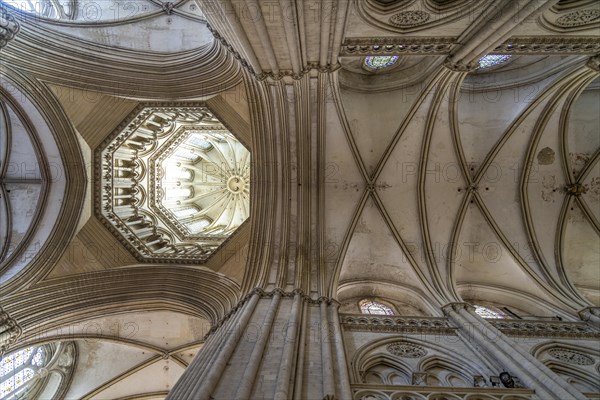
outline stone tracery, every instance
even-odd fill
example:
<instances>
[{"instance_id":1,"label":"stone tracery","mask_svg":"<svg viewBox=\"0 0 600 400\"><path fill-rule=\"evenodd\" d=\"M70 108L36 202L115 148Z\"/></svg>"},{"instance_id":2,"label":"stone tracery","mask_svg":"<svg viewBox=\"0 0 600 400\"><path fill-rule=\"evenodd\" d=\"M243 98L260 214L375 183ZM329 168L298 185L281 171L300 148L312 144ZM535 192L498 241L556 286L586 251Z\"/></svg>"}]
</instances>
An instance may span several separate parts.
<instances>
[{"instance_id":1,"label":"stone tracery","mask_svg":"<svg viewBox=\"0 0 600 400\"><path fill-rule=\"evenodd\" d=\"M108 141L98 156L103 162L102 172L101 197L98 201L98 211L137 256L147 260L204 261L249 217L250 153L221 123L209 109L201 107L147 107L140 110L112 140Z\"/></svg>"}]
</instances>

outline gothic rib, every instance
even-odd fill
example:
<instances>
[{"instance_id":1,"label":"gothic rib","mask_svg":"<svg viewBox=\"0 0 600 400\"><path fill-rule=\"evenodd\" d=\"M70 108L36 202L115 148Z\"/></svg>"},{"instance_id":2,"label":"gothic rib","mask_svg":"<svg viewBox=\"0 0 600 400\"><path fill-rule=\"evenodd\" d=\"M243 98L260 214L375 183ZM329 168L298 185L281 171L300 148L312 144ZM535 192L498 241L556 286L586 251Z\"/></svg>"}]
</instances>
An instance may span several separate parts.
<instances>
[{"instance_id":1,"label":"gothic rib","mask_svg":"<svg viewBox=\"0 0 600 400\"><path fill-rule=\"evenodd\" d=\"M537 259L541 265L543 273L545 273L544 279L561 294L569 298L569 294L565 292L563 287L556 281L555 277L550 271L548 263L544 255L535 232L534 224L531 213L528 196L528 178L530 175L530 169L533 162L533 156L542 133L551 115L562 100L565 95L573 91L572 87L575 86L577 92L580 85L585 84L595 76L594 72L586 69L584 70L579 69L573 76L560 81L554 86L559 86L549 102L545 106L537 120L526 154L524 162L524 167L520 177L520 194L521 210L529 241L533 244L533 248Z\"/></svg>"}]
</instances>

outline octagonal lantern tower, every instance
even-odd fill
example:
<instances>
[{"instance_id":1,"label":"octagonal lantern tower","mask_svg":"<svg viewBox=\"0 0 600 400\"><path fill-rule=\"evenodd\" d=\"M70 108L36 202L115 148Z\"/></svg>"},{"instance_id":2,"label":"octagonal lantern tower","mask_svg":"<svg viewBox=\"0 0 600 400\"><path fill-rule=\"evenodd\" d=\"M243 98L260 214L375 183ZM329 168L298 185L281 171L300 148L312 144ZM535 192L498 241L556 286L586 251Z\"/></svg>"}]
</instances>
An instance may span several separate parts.
<instances>
[{"instance_id":1,"label":"octagonal lantern tower","mask_svg":"<svg viewBox=\"0 0 600 400\"><path fill-rule=\"evenodd\" d=\"M246 147L226 128L206 106L182 107L147 106L137 109L114 134L106 140L97 152L98 161L101 165L96 209L99 217L139 261L154 262L204 263L250 216L250 154Z\"/></svg>"}]
</instances>

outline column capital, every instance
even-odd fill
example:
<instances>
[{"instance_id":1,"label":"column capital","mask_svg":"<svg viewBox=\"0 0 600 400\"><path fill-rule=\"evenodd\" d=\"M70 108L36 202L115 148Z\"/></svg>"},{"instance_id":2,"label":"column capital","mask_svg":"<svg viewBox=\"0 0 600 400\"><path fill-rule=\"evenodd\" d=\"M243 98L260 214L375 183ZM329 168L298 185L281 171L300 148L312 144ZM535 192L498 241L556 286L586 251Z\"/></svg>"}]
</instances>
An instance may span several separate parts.
<instances>
[{"instance_id":1,"label":"column capital","mask_svg":"<svg viewBox=\"0 0 600 400\"><path fill-rule=\"evenodd\" d=\"M0 357L2 357L7 348L14 343L15 343L22 333L22 329L14 318L10 317L11 316L0 307Z\"/></svg>"},{"instance_id":2,"label":"column capital","mask_svg":"<svg viewBox=\"0 0 600 400\"><path fill-rule=\"evenodd\" d=\"M444 67L452 71L457 72L471 72L475 70L480 66L478 60L467 63L460 61L456 61L451 58L453 57L447 57L444 62Z\"/></svg>"},{"instance_id":3,"label":"column capital","mask_svg":"<svg viewBox=\"0 0 600 400\"><path fill-rule=\"evenodd\" d=\"M5 7L0 7L0 48L3 48L9 41L13 39L18 32L20 28L19 24L11 14L9 14Z\"/></svg>"},{"instance_id":4,"label":"column capital","mask_svg":"<svg viewBox=\"0 0 600 400\"><path fill-rule=\"evenodd\" d=\"M586 64L587 67L597 72L600 72L600 57L599 55L595 55L597 56L590 57Z\"/></svg>"},{"instance_id":5,"label":"column capital","mask_svg":"<svg viewBox=\"0 0 600 400\"><path fill-rule=\"evenodd\" d=\"M474 307L470 304L465 302L454 302L445 305L442 307L442 311L443 311L445 315L447 315L452 311L458 312L459 310L464 309L468 311L474 311Z\"/></svg>"},{"instance_id":6,"label":"column capital","mask_svg":"<svg viewBox=\"0 0 600 400\"><path fill-rule=\"evenodd\" d=\"M579 315L582 320L587 321L591 320L594 317L600 318L600 307L586 307L578 312Z\"/></svg>"}]
</instances>

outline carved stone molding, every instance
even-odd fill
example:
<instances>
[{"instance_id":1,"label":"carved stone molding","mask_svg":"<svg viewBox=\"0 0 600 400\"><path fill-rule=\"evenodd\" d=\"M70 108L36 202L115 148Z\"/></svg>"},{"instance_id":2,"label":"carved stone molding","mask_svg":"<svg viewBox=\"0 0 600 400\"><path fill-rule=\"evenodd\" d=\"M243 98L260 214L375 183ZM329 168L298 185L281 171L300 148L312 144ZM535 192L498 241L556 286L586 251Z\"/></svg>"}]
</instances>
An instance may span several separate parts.
<instances>
[{"instance_id":1,"label":"carved stone molding","mask_svg":"<svg viewBox=\"0 0 600 400\"><path fill-rule=\"evenodd\" d=\"M456 38L452 37L439 37L435 38L421 37L371 37L369 38L348 38L343 42L340 54L344 56L358 55L362 56L369 55L408 54L427 54L431 55L438 54L448 54L456 42Z\"/></svg>"},{"instance_id":2,"label":"carved stone molding","mask_svg":"<svg viewBox=\"0 0 600 400\"><path fill-rule=\"evenodd\" d=\"M398 55L423 55L450 54L457 42L457 38L451 37L372 37L368 38L346 38L341 47L340 56ZM492 50L489 54L595 54L600 52L600 37L548 36L538 37L520 37L510 38ZM469 64L475 65L475 61Z\"/></svg>"},{"instance_id":3,"label":"carved stone molding","mask_svg":"<svg viewBox=\"0 0 600 400\"><path fill-rule=\"evenodd\" d=\"M531 399L534 394L534 390L521 388L489 387L451 387L404 385L352 384L353 400L361 400L422 399L428 398L443 399L476 399L481 398L497 400L512 398L525 399Z\"/></svg>"},{"instance_id":4,"label":"carved stone molding","mask_svg":"<svg viewBox=\"0 0 600 400\"><path fill-rule=\"evenodd\" d=\"M0 48L4 47L9 41L13 39L18 32L20 28L19 23L15 20L13 16L9 14L4 8L0 7Z\"/></svg>"},{"instance_id":5,"label":"carved stone molding","mask_svg":"<svg viewBox=\"0 0 600 400\"><path fill-rule=\"evenodd\" d=\"M587 189L583 184L579 183L573 183L565 186L565 190L566 194L573 196L581 196L581 195L586 193Z\"/></svg>"},{"instance_id":6,"label":"carved stone molding","mask_svg":"<svg viewBox=\"0 0 600 400\"><path fill-rule=\"evenodd\" d=\"M579 312L580 317L584 320L588 320L590 316L593 316L600 317L600 307L587 307Z\"/></svg>"},{"instance_id":7,"label":"carved stone molding","mask_svg":"<svg viewBox=\"0 0 600 400\"><path fill-rule=\"evenodd\" d=\"M587 9L585 10L579 10L563 15L556 19L555 24L561 27L574 27L578 26L587 25L596 21L600 19L600 10L596 9Z\"/></svg>"},{"instance_id":8,"label":"carved stone molding","mask_svg":"<svg viewBox=\"0 0 600 400\"><path fill-rule=\"evenodd\" d=\"M589 365L594 365L596 361L592 358L582 353L565 348L558 347L548 350L548 354L554 358L567 363L575 365L580 365L584 366Z\"/></svg>"},{"instance_id":9,"label":"carved stone molding","mask_svg":"<svg viewBox=\"0 0 600 400\"><path fill-rule=\"evenodd\" d=\"M407 28L421 25L426 23L430 19L431 15L425 11L419 10L410 10L397 13L393 15L389 18L389 23L394 26L402 28Z\"/></svg>"},{"instance_id":10,"label":"carved stone molding","mask_svg":"<svg viewBox=\"0 0 600 400\"><path fill-rule=\"evenodd\" d=\"M591 57L585 65L595 71L600 72L600 56L593 56L595 57Z\"/></svg>"},{"instance_id":11,"label":"carved stone molding","mask_svg":"<svg viewBox=\"0 0 600 400\"><path fill-rule=\"evenodd\" d=\"M139 261L198 263L206 261L248 218L250 167L250 153L207 107L200 103L196 104L144 106L138 107L101 146L96 156L101 169L97 171L96 213L101 220Z\"/></svg>"},{"instance_id":12,"label":"carved stone molding","mask_svg":"<svg viewBox=\"0 0 600 400\"><path fill-rule=\"evenodd\" d=\"M497 320L486 320L493 326L498 329L503 333L510 336L529 337L560 337L591 338L600 338L600 331L597 330L584 323L574 322L570 322L523 320L505 320L499 319Z\"/></svg>"},{"instance_id":13,"label":"carved stone molding","mask_svg":"<svg viewBox=\"0 0 600 400\"><path fill-rule=\"evenodd\" d=\"M387 345L387 351L396 356L403 358L421 358L427 355L427 351L421 346L406 342L395 342Z\"/></svg>"},{"instance_id":14,"label":"carved stone molding","mask_svg":"<svg viewBox=\"0 0 600 400\"><path fill-rule=\"evenodd\" d=\"M428 380L429 374L425 372L413 372L412 377L412 384L416 386L428 386Z\"/></svg>"},{"instance_id":15,"label":"carved stone molding","mask_svg":"<svg viewBox=\"0 0 600 400\"><path fill-rule=\"evenodd\" d=\"M455 63L451 58L447 58L444 62L443 66L452 71L457 72L471 72L477 69L479 65L478 61L470 62L466 64L460 61Z\"/></svg>"},{"instance_id":16,"label":"carved stone molding","mask_svg":"<svg viewBox=\"0 0 600 400\"><path fill-rule=\"evenodd\" d=\"M248 70L251 74L255 74L253 69L233 47L233 46L228 43L226 39L219 34L210 24L205 25L209 31L213 34L214 38L220 42L224 46L226 50L232 54L234 58L238 60L242 66Z\"/></svg>"},{"instance_id":17,"label":"carved stone molding","mask_svg":"<svg viewBox=\"0 0 600 400\"><path fill-rule=\"evenodd\" d=\"M457 312L462 309L471 310L469 311L474 311L475 309L471 304L462 302L457 302L453 303L450 303L442 307L442 311L447 315L451 311Z\"/></svg>"},{"instance_id":18,"label":"carved stone molding","mask_svg":"<svg viewBox=\"0 0 600 400\"><path fill-rule=\"evenodd\" d=\"M7 348L17 341L17 339L21 336L22 332L21 328L15 319L14 319L6 312L0 307L0 358L2 357Z\"/></svg>"},{"instance_id":19,"label":"carved stone molding","mask_svg":"<svg viewBox=\"0 0 600 400\"><path fill-rule=\"evenodd\" d=\"M398 332L405 333L428 333L450 335L456 334L456 328L452 327L445 318L410 317L378 316L372 315L360 315L344 314L339 318L343 328L352 331Z\"/></svg>"},{"instance_id":20,"label":"carved stone molding","mask_svg":"<svg viewBox=\"0 0 600 400\"><path fill-rule=\"evenodd\" d=\"M489 53L498 54L592 54L597 54L600 50L600 38L596 36L577 37L575 36L540 36L538 37L519 37L511 38L499 45Z\"/></svg>"}]
</instances>

